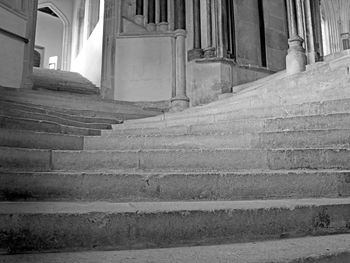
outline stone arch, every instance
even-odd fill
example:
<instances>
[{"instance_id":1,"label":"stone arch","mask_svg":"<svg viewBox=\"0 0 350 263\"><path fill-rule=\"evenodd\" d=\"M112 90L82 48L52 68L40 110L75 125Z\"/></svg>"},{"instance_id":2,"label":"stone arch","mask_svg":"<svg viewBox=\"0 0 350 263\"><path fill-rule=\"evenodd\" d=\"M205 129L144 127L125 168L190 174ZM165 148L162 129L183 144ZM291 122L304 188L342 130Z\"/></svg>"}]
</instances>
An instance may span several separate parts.
<instances>
[{"instance_id":1,"label":"stone arch","mask_svg":"<svg viewBox=\"0 0 350 263\"><path fill-rule=\"evenodd\" d=\"M63 24L63 33L62 54L62 67L61 65L62 70L70 71L71 53L71 49L72 27L71 23L66 16L55 4L50 1L47 1L42 3L38 4L38 8L42 8L47 7L54 11L62 22Z\"/></svg>"}]
</instances>

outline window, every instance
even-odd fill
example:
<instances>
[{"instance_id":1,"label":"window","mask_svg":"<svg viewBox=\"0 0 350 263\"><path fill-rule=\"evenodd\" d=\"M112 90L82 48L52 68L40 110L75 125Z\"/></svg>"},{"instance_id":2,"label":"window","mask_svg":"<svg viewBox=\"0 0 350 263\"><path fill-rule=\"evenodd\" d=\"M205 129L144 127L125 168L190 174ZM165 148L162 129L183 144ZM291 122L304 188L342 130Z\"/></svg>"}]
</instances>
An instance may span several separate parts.
<instances>
[{"instance_id":1,"label":"window","mask_svg":"<svg viewBox=\"0 0 350 263\"><path fill-rule=\"evenodd\" d=\"M84 28L85 10L85 0L81 0L77 12L77 34L76 51L76 55L78 55L83 45L84 35Z\"/></svg>"},{"instance_id":2,"label":"window","mask_svg":"<svg viewBox=\"0 0 350 263\"><path fill-rule=\"evenodd\" d=\"M97 24L99 20L100 6L100 0L90 0L89 3L88 27L88 32L89 36L90 36Z\"/></svg>"}]
</instances>

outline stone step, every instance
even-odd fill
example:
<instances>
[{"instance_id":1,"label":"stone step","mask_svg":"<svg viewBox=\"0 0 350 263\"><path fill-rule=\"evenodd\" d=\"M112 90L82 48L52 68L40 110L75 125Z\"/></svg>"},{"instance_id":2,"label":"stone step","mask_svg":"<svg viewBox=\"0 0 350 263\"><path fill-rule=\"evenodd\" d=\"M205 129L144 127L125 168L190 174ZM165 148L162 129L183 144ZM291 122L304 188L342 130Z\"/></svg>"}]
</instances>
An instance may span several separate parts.
<instances>
[{"instance_id":1,"label":"stone step","mask_svg":"<svg viewBox=\"0 0 350 263\"><path fill-rule=\"evenodd\" d=\"M37 120L25 118L19 118L4 116L0 116L0 128L7 129L24 130L28 130L41 132L56 133L69 134L73 135L77 135L94 136L101 135L101 130L95 129L90 129L86 128L63 125L53 122L47 121Z\"/></svg>"},{"instance_id":2,"label":"stone step","mask_svg":"<svg viewBox=\"0 0 350 263\"><path fill-rule=\"evenodd\" d=\"M69 201L73 200L88 201L102 201L125 202L138 201L217 200L289 199L294 198L350 197L350 171L324 170L302 170L298 171L292 170L266 171L253 170L236 172L216 172L212 171L204 172L170 172L158 170L146 171L136 171L130 170L118 171L81 172L28 172L0 171L0 201Z\"/></svg>"},{"instance_id":3,"label":"stone step","mask_svg":"<svg viewBox=\"0 0 350 263\"><path fill-rule=\"evenodd\" d=\"M4 129L0 128L0 146L12 147L23 148L48 149L73 150L82 150L83 148L84 140L83 136L79 136L63 134L51 133L39 132L24 130Z\"/></svg>"},{"instance_id":4,"label":"stone step","mask_svg":"<svg viewBox=\"0 0 350 263\"><path fill-rule=\"evenodd\" d=\"M304 148L327 147L350 147L350 129L323 129L321 130L308 130L294 131L264 132L259 134L259 142L255 147L268 148Z\"/></svg>"},{"instance_id":5,"label":"stone step","mask_svg":"<svg viewBox=\"0 0 350 263\"><path fill-rule=\"evenodd\" d=\"M0 115L5 116L19 118L27 118L33 120L43 121L54 122L59 124L62 125L92 129L112 129L111 124L105 123L88 123L80 122L60 117L47 114L35 113L26 111L10 109L0 109Z\"/></svg>"},{"instance_id":6,"label":"stone step","mask_svg":"<svg viewBox=\"0 0 350 263\"><path fill-rule=\"evenodd\" d=\"M299 116L283 118L278 118L266 119L265 124L265 128L272 131L277 130L294 130L317 129L341 128L345 129L350 128L350 113L334 113L336 114L315 115L303 116Z\"/></svg>"},{"instance_id":7,"label":"stone step","mask_svg":"<svg viewBox=\"0 0 350 263\"><path fill-rule=\"evenodd\" d=\"M143 118L160 114L160 111L146 110L139 106L131 102L115 101L111 101L105 100L96 95L70 94L51 91L33 90L26 90L0 89L0 93L1 101L9 101L13 103L37 107L52 111L59 112L63 114L73 115L87 117L102 118L122 120L127 119Z\"/></svg>"},{"instance_id":8,"label":"stone step","mask_svg":"<svg viewBox=\"0 0 350 263\"><path fill-rule=\"evenodd\" d=\"M311 199L277 200L231 201L172 202L113 203L101 202L86 203L62 202L8 202L0 203L0 249L15 253L22 252L71 250L80 249L88 250L97 249L111 249L154 248L163 247L217 244L265 240L286 237L298 237L310 235L317 235L349 233L350 209L350 198L337 199Z\"/></svg>"},{"instance_id":9,"label":"stone step","mask_svg":"<svg viewBox=\"0 0 350 263\"><path fill-rule=\"evenodd\" d=\"M170 263L174 262L181 263L204 263L223 262L246 263L300 263L304 262L313 263L346 263L350 262L350 234L337 234L339 235L318 236L297 238L283 239L250 243L231 244L206 246L186 247L154 249L119 251L104 251L72 252L8 255L2 255L2 263L35 263L39 262L62 263L86 263L97 262L101 263L122 262L144 263L155 262Z\"/></svg>"},{"instance_id":10,"label":"stone step","mask_svg":"<svg viewBox=\"0 0 350 263\"><path fill-rule=\"evenodd\" d=\"M216 109L205 110L205 107L197 109L193 108L194 113L192 113L192 108L181 113L174 114L170 113L166 113L163 115L136 120L129 120L121 125L113 125L114 130L137 128L147 128L156 127L160 128L185 125L186 126L200 124L204 125L213 123L224 122L230 122L234 120L249 119L257 119L278 118L283 119L289 117L302 117L312 115L346 114L350 113L350 99L340 99L336 100L318 101L298 104L275 106L252 107L237 109L227 109L223 111Z\"/></svg>"},{"instance_id":11,"label":"stone step","mask_svg":"<svg viewBox=\"0 0 350 263\"><path fill-rule=\"evenodd\" d=\"M93 117L81 116L80 113L73 110L69 111L65 109L61 109L52 107L46 107L32 104L28 103L23 103L5 100L0 100L0 107L3 109L10 109L24 111L32 113L37 113L50 115L62 118L69 120L87 123L99 123L118 124L122 122L120 120L109 118Z\"/></svg>"},{"instance_id":12,"label":"stone step","mask_svg":"<svg viewBox=\"0 0 350 263\"><path fill-rule=\"evenodd\" d=\"M79 73L62 71L44 69L34 68L32 77L33 81L33 88L35 89L40 88L58 91L64 91L73 93L86 94L99 94L99 90L96 86L81 75Z\"/></svg>"},{"instance_id":13,"label":"stone step","mask_svg":"<svg viewBox=\"0 0 350 263\"><path fill-rule=\"evenodd\" d=\"M84 137L84 149L89 150L111 150L116 149L120 150L137 149L176 149L180 148L187 149L204 149L227 148L265 148L269 149L280 148L304 148L327 147L346 147L350 146L350 129L331 129L311 130L289 131L265 132L257 132L253 133L253 129L250 131L242 132L245 127L241 126L238 130L234 131L227 129L218 130L225 128L218 124L218 127L211 127L207 126L203 129L177 126L176 128L162 129L157 130L153 129L142 131L141 129L136 135L136 131L130 135L127 133L115 133L105 134L101 137Z\"/></svg>"},{"instance_id":14,"label":"stone step","mask_svg":"<svg viewBox=\"0 0 350 263\"><path fill-rule=\"evenodd\" d=\"M259 119L254 118L250 119L237 119L230 121L223 121L212 123L203 123L183 125L172 126L168 126L164 123L154 123L141 128L133 128L126 125L120 124L118 130L114 124L113 126L113 131L102 131L102 136L106 136L110 137L122 135L159 135L175 135L196 134L200 134L207 135L211 134L244 133L256 133L263 130L264 124L264 119Z\"/></svg>"},{"instance_id":15,"label":"stone step","mask_svg":"<svg viewBox=\"0 0 350 263\"><path fill-rule=\"evenodd\" d=\"M167 169L184 171L213 170L223 170L269 169L273 170L294 169L350 169L350 149L346 148L311 148L289 149L275 149L271 150L259 149L171 149L137 150L120 151L114 150L95 150L73 151L53 150L49 151L32 149L0 147L0 166L9 169L19 169L48 171L49 170L87 170L114 169Z\"/></svg>"},{"instance_id":16,"label":"stone step","mask_svg":"<svg viewBox=\"0 0 350 263\"><path fill-rule=\"evenodd\" d=\"M255 148L259 143L259 138L258 134L252 134L248 133L244 134L228 133L223 134L211 134L205 135L199 134L177 135L132 135L127 135L95 137L91 136L84 137L84 150L127 150L150 149L204 149L227 148Z\"/></svg>"}]
</instances>

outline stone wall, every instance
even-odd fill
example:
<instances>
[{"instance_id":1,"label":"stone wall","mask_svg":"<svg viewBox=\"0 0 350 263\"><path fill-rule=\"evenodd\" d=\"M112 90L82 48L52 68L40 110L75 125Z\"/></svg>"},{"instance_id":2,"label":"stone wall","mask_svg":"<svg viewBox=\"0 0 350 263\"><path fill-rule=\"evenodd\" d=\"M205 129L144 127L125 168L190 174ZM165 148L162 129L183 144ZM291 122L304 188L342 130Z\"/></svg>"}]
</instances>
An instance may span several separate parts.
<instances>
[{"instance_id":1,"label":"stone wall","mask_svg":"<svg viewBox=\"0 0 350 263\"><path fill-rule=\"evenodd\" d=\"M30 73L31 56L30 51L32 47L33 30L32 27L36 16L32 15L33 7L36 3L34 0L20 1L16 1L0 0L0 41L1 45L0 54L0 86L16 88L31 86L29 77Z\"/></svg>"}]
</instances>

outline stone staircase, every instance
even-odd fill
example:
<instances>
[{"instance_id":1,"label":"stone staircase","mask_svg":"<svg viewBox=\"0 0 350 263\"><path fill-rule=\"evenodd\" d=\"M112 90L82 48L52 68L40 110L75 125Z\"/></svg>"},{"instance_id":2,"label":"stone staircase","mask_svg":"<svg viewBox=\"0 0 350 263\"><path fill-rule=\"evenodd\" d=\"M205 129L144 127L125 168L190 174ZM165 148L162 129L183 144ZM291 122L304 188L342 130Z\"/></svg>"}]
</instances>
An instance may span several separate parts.
<instances>
[{"instance_id":1,"label":"stone staircase","mask_svg":"<svg viewBox=\"0 0 350 263\"><path fill-rule=\"evenodd\" d=\"M166 113L143 119L110 122L106 116L99 116L96 120L89 116L84 119L71 119L72 125L80 122L87 126L75 126L74 132L63 128L67 123L60 124L63 132L29 130L19 131L22 123L10 128L1 126L0 171L0 248L4 253L32 253L28 255L2 255L3 262L168 262L334 262L341 263L350 262L350 149L349 145L350 111L350 57L345 55L335 59L309 67L307 72L292 77L280 72L276 77L235 88L237 92L234 96L207 105L190 109L180 113ZM5 102L4 116L20 117L18 107L9 112ZM49 122L58 121L64 113L50 114ZM34 113L34 120L41 119Z\"/></svg>"},{"instance_id":2,"label":"stone staircase","mask_svg":"<svg viewBox=\"0 0 350 263\"><path fill-rule=\"evenodd\" d=\"M58 91L68 92L82 94L99 94L99 89L91 82L78 73L58 70L54 70L39 68L33 68L33 77L32 75L34 85L33 88L36 89L45 89L49 90Z\"/></svg>"}]
</instances>

